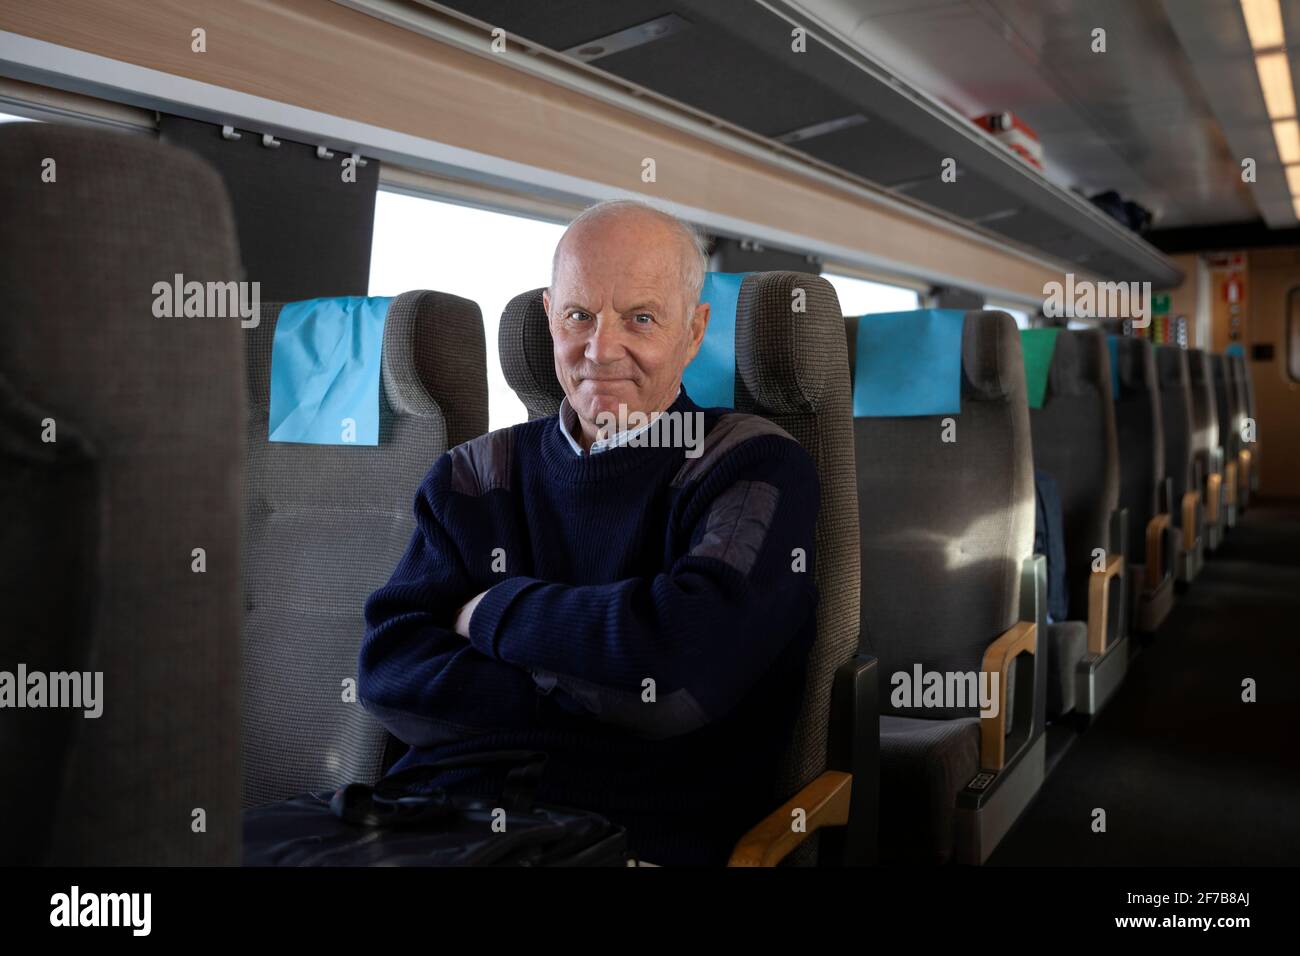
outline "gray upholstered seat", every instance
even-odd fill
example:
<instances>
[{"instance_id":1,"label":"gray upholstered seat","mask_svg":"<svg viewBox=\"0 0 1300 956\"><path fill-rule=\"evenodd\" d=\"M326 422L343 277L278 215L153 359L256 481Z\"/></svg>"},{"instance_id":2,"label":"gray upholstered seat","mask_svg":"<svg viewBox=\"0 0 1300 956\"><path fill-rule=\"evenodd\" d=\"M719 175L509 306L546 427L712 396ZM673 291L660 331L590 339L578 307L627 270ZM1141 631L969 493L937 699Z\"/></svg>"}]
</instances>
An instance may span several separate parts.
<instances>
[{"instance_id":1,"label":"gray upholstered seat","mask_svg":"<svg viewBox=\"0 0 1300 956\"><path fill-rule=\"evenodd\" d=\"M1115 339L1119 393L1114 402L1120 467L1120 507L1128 511L1127 560L1133 622L1144 631L1154 631L1172 609L1174 568L1178 533L1167 522L1169 504L1164 500L1166 467L1160 390L1154 346L1146 339L1124 336ZM1148 556L1148 538L1154 538L1155 554ZM1148 557L1157 563L1150 568Z\"/></svg>"},{"instance_id":2,"label":"gray upholstered seat","mask_svg":"<svg viewBox=\"0 0 1300 956\"><path fill-rule=\"evenodd\" d=\"M1246 436L1245 427L1248 421L1252 423L1252 436L1255 425L1251 383L1248 363L1243 355L1229 355L1228 360L1234 369L1239 415L1238 420L1239 426L1243 431L1239 435L1239 448L1242 455L1242 469L1240 501L1243 506L1248 506L1251 493L1257 490L1258 466L1258 447L1256 441Z\"/></svg>"},{"instance_id":3,"label":"gray upholstered seat","mask_svg":"<svg viewBox=\"0 0 1300 956\"><path fill-rule=\"evenodd\" d=\"M1204 505L1207 546L1212 550L1217 549L1225 526L1225 494L1222 485L1222 459L1220 437L1220 426L1212 365L1209 353L1198 349L1188 350L1192 404L1193 438L1193 458L1202 480L1201 494Z\"/></svg>"},{"instance_id":4,"label":"gray upholstered seat","mask_svg":"<svg viewBox=\"0 0 1300 956\"><path fill-rule=\"evenodd\" d=\"M83 709L6 710L0 718L0 764L11 784L0 790L0 862L74 866L230 864L239 860L238 736L239 488L243 465L242 332L238 318L158 317L154 283L236 281L243 278L229 203L218 174L190 154L142 137L38 122L0 126L0 438L0 496L7 508L0 536L0 590L6 614L0 634L0 670L24 663L31 672L102 672L98 717L85 717ZM206 832L191 831L192 809L205 811ZM54 159L55 181L40 178L46 160Z\"/></svg>"},{"instance_id":5,"label":"gray upholstered seat","mask_svg":"<svg viewBox=\"0 0 1300 956\"><path fill-rule=\"evenodd\" d=\"M1104 333L1096 328L1071 332L1063 330L1057 336L1043 408L1030 410L1034 466L1054 478L1060 495L1065 542L1067 586L1071 619L1087 621L1096 548L1102 549L1108 561L1118 547L1111 535L1112 517L1119 503L1119 465L1109 352ZM1069 631L1049 631L1048 658L1048 700L1059 702L1060 710L1049 707L1048 718L1060 716L1076 706L1075 692L1068 679L1079 659L1057 658L1061 653L1074 654L1078 642L1069 639Z\"/></svg>"},{"instance_id":6,"label":"gray upholstered seat","mask_svg":"<svg viewBox=\"0 0 1300 956\"><path fill-rule=\"evenodd\" d=\"M1258 493L1260 470L1260 451L1252 372L1250 363L1245 356L1235 356L1240 384L1243 415L1251 421L1254 431L1254 440L1245 444L1251 455L1249 474L1249 491Z\"/></svg>"},{"instance_id":7,"label":"gray upholstered seat","mask_svg":"<svg viewBox=\"0 0 1300 956\"><path fill-rule=\"evenodd\" d=\"M363 606L367 596L389 578L414 530L413 502L417 488L436 459L449 448L487 431L488 411L484 339L480 311L472 301L437 292L419 291L399 295L389 307L384 329L380 391L380 433L377 447L295 444L267 441L271 353L280 303L263 304L260 324L246 334L250 407L247 425L248 459L243 587L244 609L243 643L244 805L249 806L355 781L373 782L385 767L386 731L357 703L343 700L344 681L355 681L358 651L364 633Z\"/></svg>"},{"instance_id":8,"label":"gray upholstered seat","mask_svg":"<svg viewBox=\"0 0 1300 956\"><path fill-rule=\"evenodd\" d=\"M769 418L800 442L816 464L821 482L821 505L816 532L817 636L809 658L805 694L781 779L773 782L772 810L828 769L828 752L839 750L829 736L833 682L838 669L853 663L858 641L858 528L851 427L851 403L843 328L838 301L830 283L817 276L791 272L755 272L745 277L737 303L735 342L735 410ZM506 378L534 418L554 415L564 394L554 372L554 357L540 288L516 296L504 310L499 335L501 361ZM796 287L806 292L806 312L794 313L789 305ZM854 800L874 795L874 781L857 780ZM790 862L810 863L816 844L811 841Z\"/></svg>"},{"instance_id":9,"label":"gray upholstered seat","mask_svg":"<svg viewBox=\"0 0 1300 956\"><path fill-rule=\"evenodd\" d=\"M1024 369L1016 323L1003 312L970 312L964 317L961 346L961 411L953 417L955 441L944 441L944 415L854 418L862 560L862 648L879 659L882 684L881 751L881 850L884 861L934 863L986 855L991 846L976 850L962 844L956 818L957 793L984 767L993 768L993 754L982 754L979 709L894 706L889 699L894 674L980 672L988 647L1019 621L1022 607L1022 567L1033 548L1035 504ZM857 335L869 317L846 319L853 372L857 375ZM1027 716L1036 708L1032 695L1015 701Z\"/></svg>"},{"instance_id":10,"label":"gray upholstered seat","mask_svg":"<svg viewBox=\"0 0 1300 956\"><path fill-rule=\"evenodd\" d=\"M1219 423L1219 437L1223 458L1225 498L1228 504L1227 521L1229 526L1235 525L1240 502L1237 481L1239 466L1238 459L1240 448L1240 409L1234 368L1229 358L1221 353L1210 353L1210 361L1214 379L1215 405Z\"/></svg>"},{"instance_id":11,"label":"gray upholstered seat","mask_svg":"<svg viewBox=\"0 0 1300 956\"><path fill-rule=\"evenodd\" d=\"M1187 351L1177 346L1156 346L1155 351L1160 393L1162 430L1165 452L1165 476L1170 487L1169 502L1171 525L1179 531L1177 573L1180 582L1188 583L1197 574L1202 542L1204 513L1200 490L1201 484L1194 454L1195 441L1189 356Z\"/></svg>"}]
</instances>

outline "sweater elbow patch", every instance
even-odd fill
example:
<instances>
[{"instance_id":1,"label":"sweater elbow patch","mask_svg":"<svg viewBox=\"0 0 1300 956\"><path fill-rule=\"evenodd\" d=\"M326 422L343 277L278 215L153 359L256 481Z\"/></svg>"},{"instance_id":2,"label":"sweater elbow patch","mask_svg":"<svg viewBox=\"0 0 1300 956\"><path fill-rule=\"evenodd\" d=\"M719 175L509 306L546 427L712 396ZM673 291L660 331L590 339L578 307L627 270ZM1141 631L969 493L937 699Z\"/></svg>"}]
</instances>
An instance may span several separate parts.
<instances>
[{"instance_id":1,"label":"sweater elbow patch","mask_svg":"<svg viewBox=\"0 0 1300 956\"><path fill-rule=\"evenodd\" d=\"M773 521L780 497L779 489L769 483L756 481L741 481L732 486L711 503L702 538L690 551L691 555L719 559L747 577L758 559Z\"/></svg>"}]
</instances>

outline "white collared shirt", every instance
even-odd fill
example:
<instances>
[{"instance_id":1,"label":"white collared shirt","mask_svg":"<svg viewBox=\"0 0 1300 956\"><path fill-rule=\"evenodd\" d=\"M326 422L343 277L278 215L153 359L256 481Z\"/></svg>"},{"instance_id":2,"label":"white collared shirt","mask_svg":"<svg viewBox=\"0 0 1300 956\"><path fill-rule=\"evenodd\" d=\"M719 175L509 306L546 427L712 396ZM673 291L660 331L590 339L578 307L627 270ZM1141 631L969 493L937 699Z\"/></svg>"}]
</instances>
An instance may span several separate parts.
<instances>
[{"instance_id":1,"label":"white collared shirt","mask_svg":"<svg viewBox=\"0 0 1300 956\"><path fill-rule=\"evenodd\" d=\"M655 424L657 416L653 416L646 424L639 427L618 432L607 438L598 439L592 443L589 454L594 455L626 444L634 438L645 432ZM580 427L578 417L565 395L559 408L559 422L562 433L578 456L584 455L583 449L573 436L574 429ZM681 396L680 385L674 402Z\"/></svg>"}]
</instances>

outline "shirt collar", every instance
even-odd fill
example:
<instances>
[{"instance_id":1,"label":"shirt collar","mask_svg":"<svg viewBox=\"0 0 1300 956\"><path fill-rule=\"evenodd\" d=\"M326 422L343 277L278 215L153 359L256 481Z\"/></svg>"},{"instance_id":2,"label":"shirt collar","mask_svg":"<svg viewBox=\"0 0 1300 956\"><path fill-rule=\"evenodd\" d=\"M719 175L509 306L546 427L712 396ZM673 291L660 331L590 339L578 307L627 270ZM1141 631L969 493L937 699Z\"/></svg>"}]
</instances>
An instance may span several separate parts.
<instances>
[{"instance_id":1,"label":"shirt collar","mask_svg":"<svg viewBox=\"0 0 1300 956\"><path fill-rule=\"evenodd\" d=\"M566 395L562 400L559 409L559 422L561 431L576 455L583 456L584 452L581 446L572 435L580 426L577 414L570 404ZM626 444L639 435L645 432L655 424L655 419L651 418L646 424L639 427L618 432L608 438L598 439L592 443L589 454L594 455ZM673 402L682 395L680 385Z\"/></svg>"}]
</instances>

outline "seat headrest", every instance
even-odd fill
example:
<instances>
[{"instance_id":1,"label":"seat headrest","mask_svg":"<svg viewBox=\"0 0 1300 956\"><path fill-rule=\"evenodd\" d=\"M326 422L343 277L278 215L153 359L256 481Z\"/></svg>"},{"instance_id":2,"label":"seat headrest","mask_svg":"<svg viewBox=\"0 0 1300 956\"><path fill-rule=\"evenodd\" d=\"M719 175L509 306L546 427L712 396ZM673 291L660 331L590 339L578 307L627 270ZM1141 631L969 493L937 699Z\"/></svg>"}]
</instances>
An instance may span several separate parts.
<instances>
[{"instance_id":1,"label":"seat headrest","mask_svg":"<svg viewBox=\"0 0 1300 956\"><path fill-rule=\"evenodd\" d=\"M1113 383L1110 366L1110 350L1105 332L1098 328L1091 328L1070 331L1065 334L1075 340L1077 345L1079 385L1083 387L1090 385L1105 389L1113 394Z\"/></svg>"},{"instance_id":2,"label":"seat headrest","mask_svg":"<svg viewBox=\"0 0 1300 956\"><path fill-rule=\"evenodd\" d=\"M1047 393L1048 402L1055 396L1070 396L1078 394L1082 388L1082 376L1080 344L1069 331L1063 329L1058 332L1048 376Z\"/></svg>"},{"instance_id":3,"label":"seat headrest","mask_svg":"<svg viewBox=\"0 0 1300 956\"><path fill-rule=\"evenodd\" d=\"M1200 349L1189 349L1188 354L1188 359L1191 382L1200 386L1212 381L1213 376L1212 368L1208 353Z\"/></svg>"},{"instance_id":4,"label":"seat headrest","mask_svg":"<svg viewBox=\"0 0 1300 956\"><path fill-rule=\"evenodd\" d=\"M803 273L774 271L749 273L744 277L737 299L734 342L737 383L765 414L789 414L814 411L820 407L828 379L824 355L837 354L842 342L843 329L838 300L831 284L821 277ZM564 394L555 374L553 346L542 298L543 289L534 289L514 297L504 309L499 330L500 357L505 378L534 418L555 415Z\"/></svg>"},{"instance_id":5,"label":"seat headrest","mask_svg":"<svg viewBox=\"0 0 1300 956\"><path fill-rule=\"evenodd\" d=\"M1177 346L1160 345L1155 347L1155 356L1160 386L1164 388L1173 387L1180 387L1190 383L1190 374L1187 350Z\"/></svg>"},{"instance_id":6,"label":"seat headrest","mask_svg":"<svg viewBox=\"0 0 1300 956\"><path fill-rule=\"evenodd\" d=\"M1228 362L1226 361L1225 356L1219 353L1210 353L1210 362L1216 382L1223 382L1229 380L1231 373Z\"/></svg>"},{"instance_id":7,"label":"seat headrest","mask_svg":"<svg viewBox=\"0 0 1300 956\"><path fill-rule=\"evenodd\" d=\"M381 422L388 413L428 417L447 415L447 407L463 408L472 420L460 421L455 412L447 421L449 438L455 444L480 434L479 420L487 407L486 384L482 382L482 324L480 308L470 300L441 292L418 290L395 296L389 305L383 328L380 376ZM258 326L244 330L249 400L253 408L269 408L270 384L276 326L285 302L262 302ZM461 397L456 402L444 400L455 391ZM462 348L447 348L449 342L462 343Z\"/></svg>"},{"instance_id":8,"label":"seat headrest","mask_svg":"<svg viewBox=\"0 0 1300 956\"><path fill-rule=\"evenodd\" d=\"M1117 374L1122 391L1152 391L1158 388L1154 356L1154 348L1148 340L1131 336L1113 336L1114 356L1117 360Z\"/></svg>"}]
</instances>

